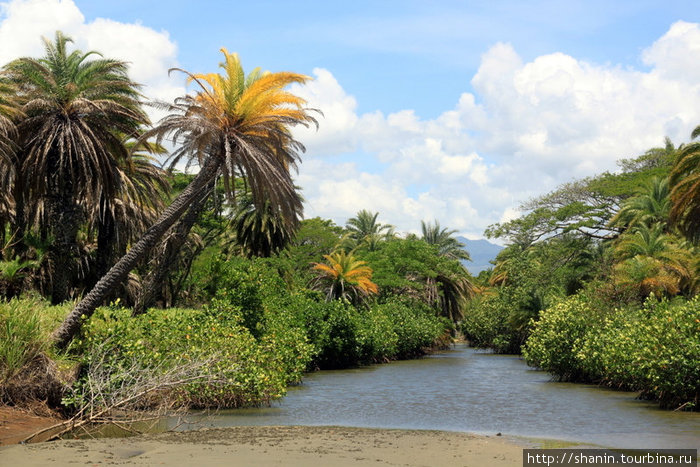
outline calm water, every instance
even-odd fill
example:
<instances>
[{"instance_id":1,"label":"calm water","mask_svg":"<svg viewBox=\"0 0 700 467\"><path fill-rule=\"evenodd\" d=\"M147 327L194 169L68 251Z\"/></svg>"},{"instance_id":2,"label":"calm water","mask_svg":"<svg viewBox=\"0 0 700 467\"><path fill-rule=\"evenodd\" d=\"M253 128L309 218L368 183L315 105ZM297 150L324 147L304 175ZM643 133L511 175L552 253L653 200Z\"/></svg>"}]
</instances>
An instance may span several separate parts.
<instances>
[{"instance_id":1,"label":"calm water","mask_svg":"<svg viewBox=\"0 0 700 467\"><path fill-rule=\"evenodd\" d=\"M445 430L493 434L497 432L528 437L561 439L624 448L700 448L700 414L661 411L652 404L634 399L634 394L601 389L593 386L552 382L548 374L529 369L519 357L494 355L463 347L418 360L405 361L359 369L318 372L307 376L302 385L290 389L287 396L270 408L240 410L223 412L205 423L212 426L257 425L338 425L343 426Z\"/></svg>"}]
</instances>

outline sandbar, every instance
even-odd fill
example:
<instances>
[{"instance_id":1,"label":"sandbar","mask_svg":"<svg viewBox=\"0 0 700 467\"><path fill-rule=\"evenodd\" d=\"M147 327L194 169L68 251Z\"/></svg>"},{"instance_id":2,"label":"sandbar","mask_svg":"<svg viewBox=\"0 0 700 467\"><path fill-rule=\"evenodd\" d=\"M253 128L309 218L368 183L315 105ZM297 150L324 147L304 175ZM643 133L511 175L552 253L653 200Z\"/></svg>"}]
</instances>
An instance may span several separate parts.
<instances>
[{"instance_id":1,"label":"sandbar","mask_svg":"<svg viewBox=\"0 0 700 467\"><path fill-rule=\"evenodd\" d=\"M12 467L97 465L172 466L287 466L294 467L321 466L334 467L357 466L426 466L522 466L522 449L527 446L512 438L439 431L300 426L280 426L274 427L240 426L224 428L206 428L194 431L142 435L128 438L107 438L83 440L70 440L0 447L0 465Z\"/></svg>"}]
</instances>

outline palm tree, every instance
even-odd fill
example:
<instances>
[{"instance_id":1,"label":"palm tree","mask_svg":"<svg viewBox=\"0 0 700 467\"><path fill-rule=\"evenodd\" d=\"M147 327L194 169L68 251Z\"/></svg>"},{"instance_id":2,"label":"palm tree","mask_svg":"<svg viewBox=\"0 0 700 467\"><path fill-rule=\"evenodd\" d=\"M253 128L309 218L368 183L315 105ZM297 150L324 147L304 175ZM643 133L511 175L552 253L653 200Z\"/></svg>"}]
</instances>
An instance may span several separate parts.
<instances>
[{"instance_id":1,"label":"palm tree","mask_svg":"<svg viewBox=\"0 0 700 467\"><path fill-rule=\"evenodd\" d=\"M275 215L267 202L261 210L256 207L250 198L246 198L238 205L238 209L230 223L233 228L234 236L230 243L240 248L243 254L249 257L268 257L284 248L294 236L296 228L288 225Z\"/></svg>"},{"instance_id":2,"label":"palm tree","mask_svg":"<svg viewBox=\"0 0 700 467\"><path fill-rule=\"evenodd\" d=\"M676 161L670 175L671 195L672 205L670 213L671 220L688 239L696 243L700 241L700 141L695 141L681 147ZM700 135L700 124L692 131L691 138L696 140Z\"/></svg>"},{"instance_id":3,"label":"palm tree","mask_svg":"<svg viewBox=\"0 0 700 467\"><path fill-rule=\"evenodd\" d=\"M669 216L671 205L669 183L667 178L654 177L645 183L645 185L639 189L636 195L626 200L617 213L610 221L610 225L614 227L627 228L635 228L641 225L650 226L655 223L667 222Z\"/></svg>"},{"instance_id":4,"label":"palm tree","mask_svg":"<svg viewBox=\"0 0 700 467\"><path fill-rule=\"evenodd\" d=\"M88 218L93 230L97 232L97 245L95 263L95 281L104 275L119 257L125 253L128 244L137 240L153 222L164 207L164 197L169 193L170 187L167 173L155 164L155 158L150 154L162 154L164 149L148 144L138 144L133 141L127 141L126 145L132 155L127 159L117 159L117 175L119 182L119 189L112 197L102 194L97 203L88 206Z\"/></svg>"},{"instance_id":5,"label":"palm tree","mask_svg":"<svg viewBox=\"0 0 700 467\"><path fill-rule=\"evenodd\" d=\"M695 271L692 262L692 255L689 250L680 246L673 236L664 232L664 227L660 222L650 226L642 225L631 230L621 236L615 248L614 253L618 261L614 268L616 282L638 289L640 298L644 298L652 292L658 294L663 293L672 296L678 293L684 284L689 286L695 282Z\"/></svg>"},{"instance_id":6,"label":"palm tree","mask_svg":"<svg viewBox=\"0 0 700 467\"><path fill-rule=\"evenodd\" d=\"M67 46L72 40L58 31L53 43L45 39L45 58L20 58L6 65L7 74L18 90L18 95L24 115L18 124L22 176L33 194L44 199L54 240L52 248L52 303L58 303L68 298L74 259L77 253L77 234L84 217L79 202L86 200L95 200L105 193L112 195L117 189L115 157L128 157L120 134L133 135L149 120L141 107L137 85L128 78L126 62L92 57L99 54L95 52L68 51Z\"/></svg>"},{"instance_id":7,"label":"palm tree","mask_svg":"<svg viewBox=\"0 0 700 467\"><path fill-rule=\"evenodd\" d=\"M11 118L19 114L16 96L16 89L2 76L0 76L0 164L11 164L11 156L15 150L15 144L14 139L16 135L16 128Z\"/></svg>"},{"instance_id":8,"label":"palm tree","mask_svg":"<svg viewBox=\"0 0 700 467\"><path fill-rule=\"evenodd\" d=\"M468 252L464 248L465 245L452 236L458 231L441 228L439 221L435 220L434 224L421 221L422 239L428 243L437 246L441 255L451 259L462 260L471 260Z\"/></svg>"},{"instance_id":9,"label":"palm tree","mask_svg":"<svg viewBox=\"0 0 700 467\"><path fill-rule=\"evenodd\" d=\"M317 123L305 106L306 101L283 89L289 84L306 82L309 77L289 72L264 73L257 69L246 76L237 55L222 49L225 60L221 65L224 74L188 75L200 88L199 92L179 98L171 105L164 106L171 112L152 130L143 135L143 141L155 135L157 145L168 135L180 145L171 156L172 164L182 159L198 163L201 168L198 174L127 253L110 270L69 314L54 334L58 346L65 346L79 330L85 317L90 317L108 294L124 280L137 263L145 258L158 241L198 197L203 196L207 188L212 186L221 171L226 185L231 190L236 175L244 176L250 188L256 206L264 206L265 201L269 199L271 209L292 225L295 221L295 214L301 210L300 201L296 194L289 168L294 165L303 146L293 138L289 127L299 124L306 126Z\"/></svg>"},{"instance_id":10,"label":"palm tree","mask_svg":"<svg viewBox=\"0 0 700 467\"><path fill-rule=\"evenodd\" d=\"M377 222L378 212L374 213L363 209L358 212L355 217L349 219L346 224L347 235L342 242L345 247L350 250L363 246L367 247L368 251L374 251L379 243L394 236L394 227L389 224L384 224Z\"/></svg>"},{"instance_id":11,"label":"palm tree","mask_svg":"<svg viewBox=\"0 0 700 467\"><path fill-rule=\"evenodd\" d=\"M17 111L16 101L14 88L0 76L0 193L0 244L4 246L5 240L5 232L7 223L10 222L12 215L12 200L10 194L11 181L13 174L13 162L15 150L15 144L16 128L11 118Z\"/></svg>"},{"instance_id":12,"label":"palm tree","mask_svg":"<svg viewBox=\"0 0 700 467\"><path fill-rule=\"evenodd\" d=\"M355 303L360 302L371 295L378 293L378 286L371 281L372 275L372 269L367 266L365 261L357 260L354 256L343 251L338 251L324 256L328 264L314 263L313 270L319 272L313 286L319 290L325 290L327 301L343 298Z\"/></svg>"}]
</instances>

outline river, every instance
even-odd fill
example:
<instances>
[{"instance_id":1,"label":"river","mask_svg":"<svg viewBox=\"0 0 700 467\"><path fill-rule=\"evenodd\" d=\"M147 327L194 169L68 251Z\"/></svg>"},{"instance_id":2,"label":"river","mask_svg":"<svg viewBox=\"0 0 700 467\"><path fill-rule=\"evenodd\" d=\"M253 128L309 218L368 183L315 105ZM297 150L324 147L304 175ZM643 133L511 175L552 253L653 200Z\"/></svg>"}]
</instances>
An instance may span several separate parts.
<instances>
[{"instance_id":1,"label":"river","mask_svg":"<svg viewBox=\"0 0 700 467\"><path fill-rule=\"evenodd\" d=\"M521 436L531 438L581 442L608 447L627 448L700 448L700 413L662 411L653 403L636 400L633 393L608 390L589 385L553 382L548 374L531 369L517 356L496 355L458 345L454 349L416 360L402 361L356 369L318 372L307 375L301 385L290 388L287 396L271 407L220 412L202 423L209 426L258 425L336 425L341 426L440 430Z\"/></svg>"}]
</instances>

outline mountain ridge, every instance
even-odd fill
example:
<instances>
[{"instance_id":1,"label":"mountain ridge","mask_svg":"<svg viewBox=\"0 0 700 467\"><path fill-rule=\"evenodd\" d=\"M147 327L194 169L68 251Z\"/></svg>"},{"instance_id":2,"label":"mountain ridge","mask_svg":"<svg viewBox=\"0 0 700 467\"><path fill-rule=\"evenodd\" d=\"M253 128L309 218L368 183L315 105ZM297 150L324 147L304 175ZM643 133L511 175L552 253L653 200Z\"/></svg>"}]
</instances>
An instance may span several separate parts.
<instances>
[{"instance_id":1,"label":"mountain ridge","mask_svg":"<svg viewBox=\"0 0 700 467\"><path fill-rule=\"evenodd\" d=\"M482 271L494 266L489 262L494 260L503 247L490 242L484 239L475 240L471 240L461 236L457 236L456 239L460 242L465 245L465 249L470 255L472 261L463 261L464 265L472 275L477 275Z\"/></svg>"}]
</instances>

